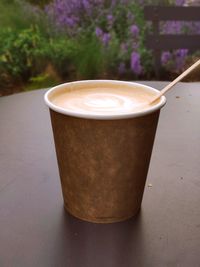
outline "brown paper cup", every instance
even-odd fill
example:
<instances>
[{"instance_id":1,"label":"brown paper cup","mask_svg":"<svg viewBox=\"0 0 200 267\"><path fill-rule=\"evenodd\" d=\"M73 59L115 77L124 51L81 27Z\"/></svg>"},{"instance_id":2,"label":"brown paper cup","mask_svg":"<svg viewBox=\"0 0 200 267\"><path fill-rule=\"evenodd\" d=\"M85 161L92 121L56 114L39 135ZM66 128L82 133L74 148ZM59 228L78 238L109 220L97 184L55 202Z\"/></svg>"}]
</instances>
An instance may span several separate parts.
<instances>
[{"instance_id":1,"label":"brown paper cup","mask_svg":"<svg viewBox=\"0 0 200 267\"><path fill-rule=\"evenodd\" d=\"M146 179L155 135L159 116L160 109L165 103L165 97L161 98L160 102L151 111L138 114L126 114L122 116L103 117L97 118L85 115L85 119L81 114L70 114L51 104L51 94L66 87L71 83L62 85L57 86L46 93L45 100L50 108L50 112L56 150L61 182L65 208L74 216L87 221L101 223L108 223L122 221L135 215L140 209ZM105 83L121 83L123 87L128 82L108 81L81 81L79 82L74 82L73 86L80 84L97 83L105 85ZM155 90L147 86L148 90ZM128 83L135 87L134 83ZM137 86L144 86L137 84Z\"/></svg>"}]
</instances>

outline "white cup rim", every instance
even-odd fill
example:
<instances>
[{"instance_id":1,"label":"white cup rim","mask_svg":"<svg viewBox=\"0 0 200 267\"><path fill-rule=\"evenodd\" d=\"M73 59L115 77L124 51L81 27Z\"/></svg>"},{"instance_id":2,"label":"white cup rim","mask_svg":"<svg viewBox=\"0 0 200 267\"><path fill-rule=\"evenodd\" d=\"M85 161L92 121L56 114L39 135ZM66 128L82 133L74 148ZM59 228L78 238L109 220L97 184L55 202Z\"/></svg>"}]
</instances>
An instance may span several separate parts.
<instances>
[{"instance_id":1,"label":"white cup rim","mask_svg":"<svg viewBox=\"0 0 200 267\"><path fill-rule=\"evenodd\" d=\"M65 109L57 106L51 102L49 98L53 92L64 89L65 87L73 85L74 86L83 84L87 85L88 84L98 83L99 84L106 85L113 84L135 86L159 93L159 90L156 89L152 87L138 83L125 81L115 80L84 80L80 81L77 81L65 83L56 86L50 89L45 93L44 98L46 105L51 109L59 113L66 115L80 118L104 120L121 119L139 117L149 114L161 109L165 104L166 102L166 97L164 96L163 95L155 105L151 106L147 109L141 111L124 113L122 114L93 114L89 112L82 113L78 111L73 111L69 109Z\"/></svg>"}]
</instances>

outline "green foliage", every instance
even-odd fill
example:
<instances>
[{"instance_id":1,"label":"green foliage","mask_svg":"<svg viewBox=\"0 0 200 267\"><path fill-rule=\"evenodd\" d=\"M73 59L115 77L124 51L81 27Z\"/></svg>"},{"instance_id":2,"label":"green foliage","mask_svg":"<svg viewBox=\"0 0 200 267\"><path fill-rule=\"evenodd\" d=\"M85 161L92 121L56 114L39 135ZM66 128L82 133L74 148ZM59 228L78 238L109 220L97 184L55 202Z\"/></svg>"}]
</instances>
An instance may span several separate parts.
<instances>
[{"instance_id":1,"label":"green foliage","mask_svg":"<svg viewBox=\"0 0 200 267\"><path fill-rule=\"evenodd\" d=\"M0 43L0 69L1 71L0 76L12 76L13 79L21 80L23 79L27 80L33 75L40 72L44 68L44 63L43 59L44 59L47 53L45 43L46 43L37 26L31 26L30 28L23 30L19 32L15 31L10 28L8 28L0 32L0 38L5 41Z\"/></svg>"},{"instance_id":2,"label":"green foliage","mask_svg":"<svg viewBox=\"0 0 200 267\"><path fill-rule=\"evenodd\" d=\"M29 24L30 26L30 21L27 16L23 11L20 4L13 0L8 1L0 0L0 25L1 29L8 27L11 27L12 29L16 29L28 27Z\"/></svg>"},{"instance_id":3,"label":"green foliage","mask_svg":"<svg viewBox=\"0 0 200 267\"><path fill-rule=\"evenodd\" d=\"M103 59L102 48L99 42L96 37L97 36L81 36L80 38L76 39L76 42L74 52L72 56L72 59L76 68L78 77L80 78L91 79L97 77L102 71Z\"/></svg>"},{"instance_id":4,"label":"green foliage","mask_svg":"<svg viewBox=\"0 0 200 267\"><path fill-rule=\"evenodd\" d=\"M35 89L46 88L54 86L60 82L54 77L53 77L47 73L45 74L41 74L37 76L33 77L29 80L29 83L25 86L24 90L27 91L33 90Z\"/></svg>"},{"instance_id":5,"label":"green foliage","mask_svg":"<svg viewBox=\"0 0 200 267\"><path fill-rule=\"evenodd\" d=\"M51 2L51 0L25 0L28 2L34 5L36 5L42 7Z\"/></svg>"},{"instance_id":6,"label":"green foliage","mask_svg":"<svg viewBox=\"0 0 200 267\"><path fill-rule=\"evenodd\" d=\"M0 15L0 22L3 27L0 30L0 38L4 41L0 43L0 83L6 85L18 83L24 84L28 82L28 88L33 88L40 86L48 85L48 80L51 80L51 76L44 72L46 66L51 65L59 78L64 80L79 79L83 79L104 78L117 72L116 68L122 59L129 62L130 52L126 56L121 56L119 52L120 48L120 43L127 38L129 26L125 18L127 10L125 6L121 5L114 15L116 19L115 28L110 32L112 37L108 46L102 45L102 41L95 35L95 25L93 24L78 35L73 37L61 31L57 32L54 25L49 24L42 9L28 5L23 0L13 0L7 4L4 0L0 0L0 6L3 11ZM143 21L140 9L136 10L136 5L132 4L130 12L135 10L135 17L137 22L142 25ZM102 18L101 27L106 29L106 22ZM43 5L47 1L39 1ZM142 37L139 42L144 42ZM27 1L31 3L37 1ZM58 79L52 79L57 81Z\"/></svg>"},{"instance_id":7,"label":"green foliage","mask_svg":"<svg viewBox=\"0 0 200 267\"><path fill-rule=\"evenodd\" d=\"M65 36L60 35L59 37L55 38L51 37L48 41L47 49L48 51L47 55L48 59L52 64L61 77L64 78L68 77L69 73L73 70L73 55L75 54L76 46L75 42L71 39L69 39Z\"/></svg>"}]
</instances>

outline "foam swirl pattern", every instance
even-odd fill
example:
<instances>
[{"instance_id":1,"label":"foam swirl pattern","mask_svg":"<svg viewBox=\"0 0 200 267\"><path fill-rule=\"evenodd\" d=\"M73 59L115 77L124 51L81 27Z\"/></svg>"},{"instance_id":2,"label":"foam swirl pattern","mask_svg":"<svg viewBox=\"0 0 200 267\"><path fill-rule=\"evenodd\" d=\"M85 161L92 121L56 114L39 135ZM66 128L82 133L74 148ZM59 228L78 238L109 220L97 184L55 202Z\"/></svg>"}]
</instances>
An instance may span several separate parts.
<instances>
[{"instance_id":1,"label":"foam swirl pattern","mask_svg":"<svg viewBox=\"0 0 200 267\"><path fill-rule=\"evenodd\" d=\"M86 113L97 114L102 115L123 114L133 112L141 111L147 108L144 104L148 102L148 99L152 99L152 92L149 92L140 88L130 89L132 88L121 88L115 87L111 88L89 88L75 89L71 90L67 89L61 93L54 96L52 100L53 104L64 109L79 112L83 114Z\"/></svg>"}]
</instances>

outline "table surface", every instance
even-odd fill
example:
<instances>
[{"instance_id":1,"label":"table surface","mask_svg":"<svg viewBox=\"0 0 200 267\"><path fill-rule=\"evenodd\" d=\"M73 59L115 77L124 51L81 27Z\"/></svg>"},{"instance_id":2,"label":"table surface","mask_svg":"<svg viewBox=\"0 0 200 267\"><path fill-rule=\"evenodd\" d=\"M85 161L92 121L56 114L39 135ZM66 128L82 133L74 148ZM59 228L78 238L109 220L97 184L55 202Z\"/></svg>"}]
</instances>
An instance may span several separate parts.
<instances>
[{"instance_id":1,"label":"table surface","mask_svg":"<svg viewBox=\"0 0 200 267\"><path fill-rule=\"evenodd\" d=\"M0 267L27 267L31 266L44 267L49 266L62 267L66 266L75 267L158 267L200 267L200 261L200 102L200 83L179 83L167 96L168 101L161 113L143 200L141 212L136 217L124 222L104 225L85 222L75 218L64 211L61 190L48 109L43 102L43 96L46 90L39 90L0 98ZM160 89L167 83L163 82L142 82Z\"/></svg>"}]
</instances>

